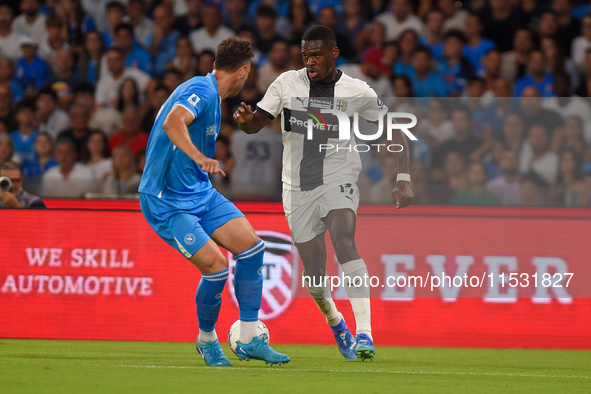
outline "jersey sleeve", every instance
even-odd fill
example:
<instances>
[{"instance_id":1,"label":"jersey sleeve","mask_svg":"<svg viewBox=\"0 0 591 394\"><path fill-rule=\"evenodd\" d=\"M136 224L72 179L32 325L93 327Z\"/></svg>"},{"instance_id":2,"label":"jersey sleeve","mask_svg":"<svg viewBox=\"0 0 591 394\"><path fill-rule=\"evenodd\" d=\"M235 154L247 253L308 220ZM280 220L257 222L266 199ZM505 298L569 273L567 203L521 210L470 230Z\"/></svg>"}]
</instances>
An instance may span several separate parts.
<instances>
[{"instance_id":1,"label":"jersey sleeve","mask_svg":"<svg viewBox=\"0 0 591 394\"><path fill-rule=\"evenodd\" d=\"M367 84L363 82L363 90L364 104L360 113L360 117L372 122L376 122L385 115L388 111L388 107L384 103L377 95L375 91Z\"/></svg>"},{"instance_id":2,"label":"jersey sleeve","mask_svg":"<svg viewBox=\"0 0 591 394\"><path fill-rule=\"evenodd\" d=\"M284 106L283 99L283 80L285 79L280 76L270 85L265 94L263 98L257 105L257 109L264 113L268 117L272 119L276 118L281 112Z\"/></svg>"},{"instance_id":3,"label":"jersey sleeve","mask_svg":"<svg viewBox=\"0 0 591 394\"><path fill-rule=\"evenodd\" d=\"M194 85L180 94L173 104L173 107L178 105L183 107L189 111L193 114L194 118L198 117L200 113L202 113L207 102L211 99L210 95L206 89L204 89L198 85Z\"/></svg>"}]
</instances>

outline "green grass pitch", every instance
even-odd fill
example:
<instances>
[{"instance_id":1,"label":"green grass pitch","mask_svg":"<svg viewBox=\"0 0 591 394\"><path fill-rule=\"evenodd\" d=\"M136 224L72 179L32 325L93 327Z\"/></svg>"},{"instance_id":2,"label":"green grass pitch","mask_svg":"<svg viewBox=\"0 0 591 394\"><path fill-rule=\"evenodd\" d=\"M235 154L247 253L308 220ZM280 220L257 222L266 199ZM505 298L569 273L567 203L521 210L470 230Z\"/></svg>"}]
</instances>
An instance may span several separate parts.
<instances>
[{"instance_id":1,"label":"green grass pitch","mask_svg":"<svg viewBox=\"0 0 591 394\"><path fill-rule=\"evenodd\" d=\"M233 364L233 368L211 368L206 366L191 343L35 340L0 339L0 393L39 393L148 393L193 392L248 393L321 392L326 393L447 392L537 392L569 393L591 392L591 351L524 350L378 347L375 362L346 360L339 355L336 346L290 345L274 345L277 350L288 353L293 360L287 365L270 367L259 361L241 362L233 355L225 343L223 347Z\"/></svg>"}]
</instances>

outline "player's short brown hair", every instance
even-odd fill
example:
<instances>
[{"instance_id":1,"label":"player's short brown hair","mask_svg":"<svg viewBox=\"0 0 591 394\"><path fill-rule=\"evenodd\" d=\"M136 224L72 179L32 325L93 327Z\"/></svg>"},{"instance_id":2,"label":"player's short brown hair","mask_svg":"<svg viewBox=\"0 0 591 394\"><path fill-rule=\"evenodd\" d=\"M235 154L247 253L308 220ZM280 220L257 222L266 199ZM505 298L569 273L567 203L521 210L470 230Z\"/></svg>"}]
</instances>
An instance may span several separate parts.
<instances>
[{"instance_id":1,"label":"player's short brown hair","mask_svg":"<svg viewBox=\"0 0 591 394\"><path fill-rule=\"evenodd\" d=\"M215 69L224 71L233 72L245 64L249 63L254 54L251 46L251 42L247 39L234 36L226 39L219 44L215 60Z\"/></svg>"}]
</instances>

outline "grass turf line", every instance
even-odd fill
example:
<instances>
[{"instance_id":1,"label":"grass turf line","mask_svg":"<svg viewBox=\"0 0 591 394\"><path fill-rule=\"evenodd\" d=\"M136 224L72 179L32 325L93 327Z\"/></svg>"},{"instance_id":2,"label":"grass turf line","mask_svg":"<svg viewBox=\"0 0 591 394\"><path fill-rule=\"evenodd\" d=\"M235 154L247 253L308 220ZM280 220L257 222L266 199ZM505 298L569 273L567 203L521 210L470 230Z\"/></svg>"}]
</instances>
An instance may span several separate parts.
<instances>
[{"instance_id":1,"label":"grass turf line","mask_svg":"<svg viewBox=\"0 0 591 394\"><path fill-rule=\"evenodd\" d=\"M4 393L15 392L47 393L78 392L290 392L316 391L335 392L475 392L591 392L591 351L528 350L378 347L375 362L342 359L335 346L275 345L276 349L290 355L292 360L288 365L270 367L259 361L239 362L226 345L222 345L235 368L211 368L206 366L192 343L36 340L0 339L0 391Z\"/></svg>"}]
</instances>

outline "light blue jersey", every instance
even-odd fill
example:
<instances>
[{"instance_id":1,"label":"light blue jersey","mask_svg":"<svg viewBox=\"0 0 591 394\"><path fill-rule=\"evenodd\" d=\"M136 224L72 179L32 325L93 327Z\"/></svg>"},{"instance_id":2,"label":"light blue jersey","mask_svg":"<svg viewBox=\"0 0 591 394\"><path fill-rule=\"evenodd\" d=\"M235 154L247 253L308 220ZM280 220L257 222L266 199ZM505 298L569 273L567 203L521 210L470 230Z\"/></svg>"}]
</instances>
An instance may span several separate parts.
<instances>
[{"instance_id":1,"label":"light blue jersey","mask_svg":"<svg viewBox=\"0 0 591 394\"><path fill-rule=\"evenodd\" d=\"M194 200L198 194L212 187L208 174L190 158L173 144L163 128L163 123L175 105L181 105L194 115L194 120L188 127L190 137L193 143L205 156L212 158L214 154L221 121L221 98L219 94L216 77L210 73L203 77L195 77L177 87L163 105L158 114L151 132L146 153L146 162L140 185L139 192L149 194L160 198L180 200Z\"/></svg>"}]
</instances>

